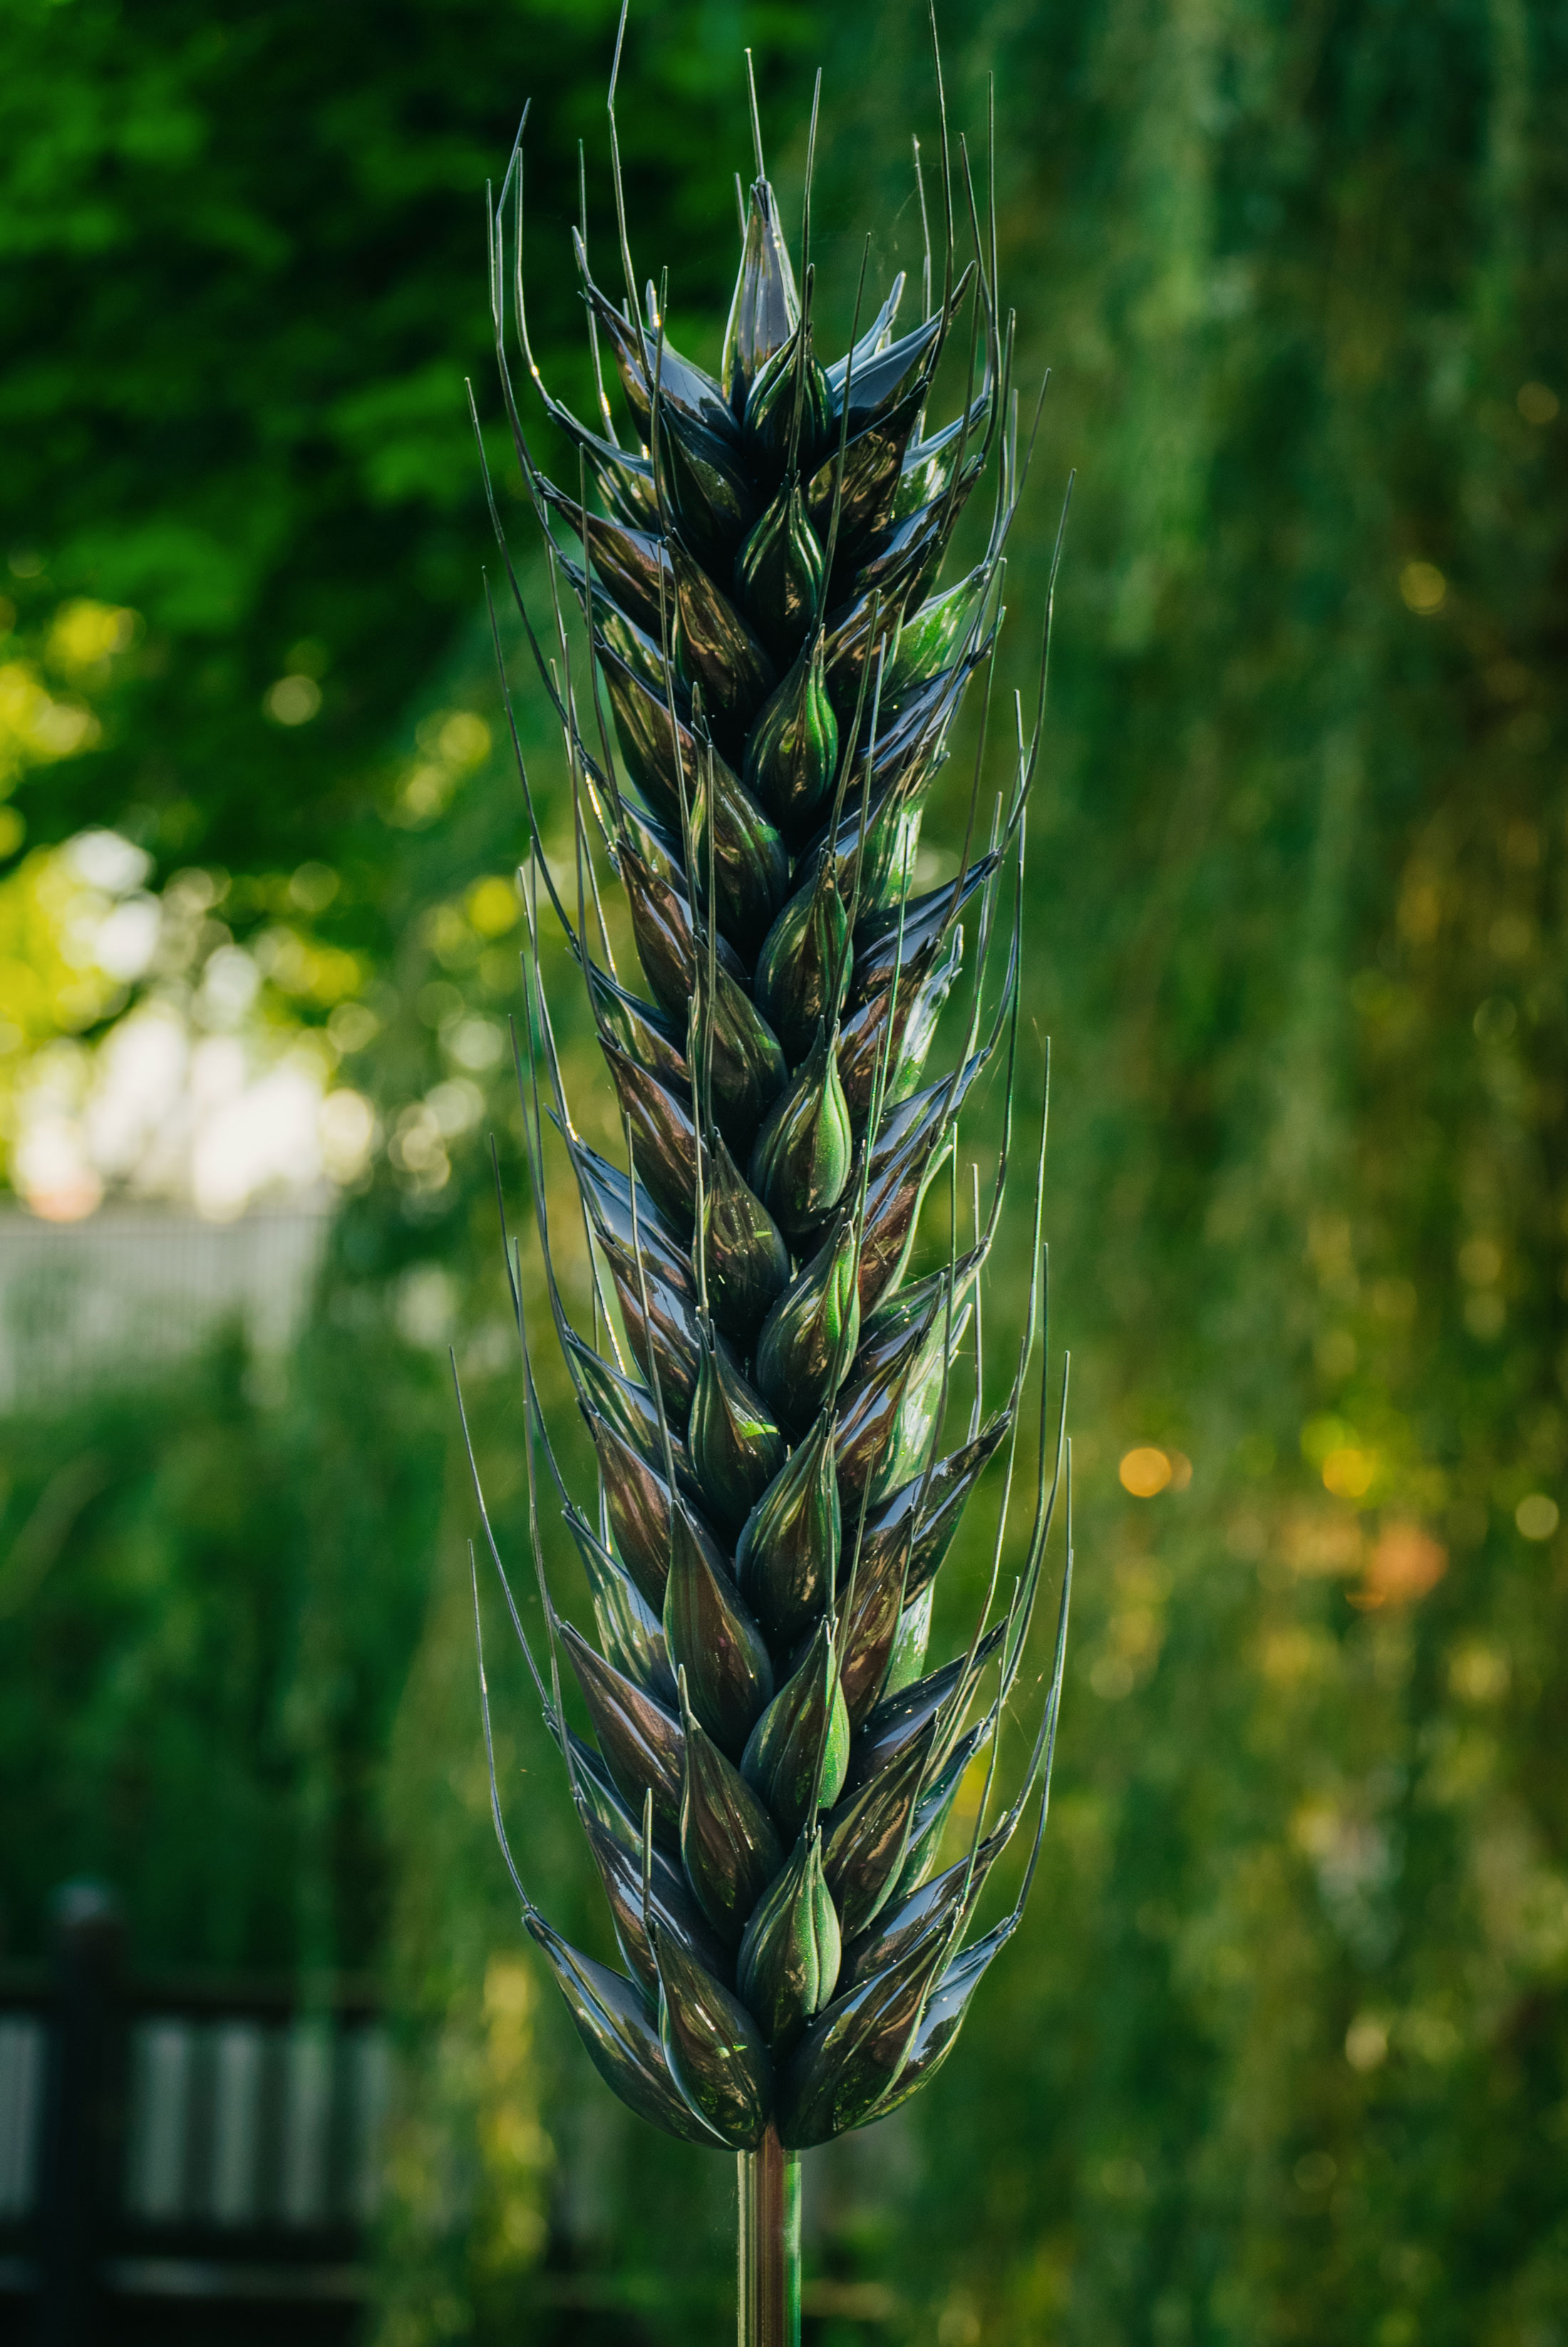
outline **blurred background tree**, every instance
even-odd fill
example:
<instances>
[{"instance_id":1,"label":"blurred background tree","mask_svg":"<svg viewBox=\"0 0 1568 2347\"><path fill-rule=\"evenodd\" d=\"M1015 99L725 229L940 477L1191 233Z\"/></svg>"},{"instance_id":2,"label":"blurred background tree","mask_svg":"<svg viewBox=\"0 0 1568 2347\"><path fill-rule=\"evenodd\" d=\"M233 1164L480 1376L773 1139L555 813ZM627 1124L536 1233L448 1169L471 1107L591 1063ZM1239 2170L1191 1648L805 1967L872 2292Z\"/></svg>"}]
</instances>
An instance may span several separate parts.
<instances>
[{"instance_id":1,"label":"blurred background tree","mask_svg":"<svg viewBox=\"0 0 1568 2347\"><path fill-rule=\"evenodd\" d=\"M955 119L982 156L994 71L1004 290L1018 305L1025 372L1055 369L1009 602L1036 610L1063 475L1081 466L1033 831L1028 1008L1056 1045L1049 1222L1055 1322L1074 1349L1081 1594L1048 1859L1026 1929L989 1982L959 2054L928 2096L814 2166L812 2304L820 2342L1562 2347L1568 2341L1568 1153L1565 1153L1564 417L1568 394L1568 48L1561 15L1536 1L1003 5L943 16ZM406 0L394 10L8 0L0 80L0 1098L12 1183L36 1213L78 1214L107 1192L180 1189L228 1213L268 1181L322 1174L343 1197L311 1324L285 1375L231 1348L128 1395L99 1390L4 1428L2 1661L12 1782L4 1832L13 1946L37 1946L49 1881L84 1866L121 1886L142 1961L366 1968L381 1973L403 2018L380 2336L721 2337L729 2168L641 2137L596 2086L524 1954L500 1882L478 1763L466 1563L472 1512L440 1356L456 1344L499 1531L522 1555L518 1412L485 1135L497 1133L515 1219L527 1210L507 1099L522 841L477 570L489 559L461 379L492 425L482 186L531 96L528 241L534 326L554 386L580 400L586 366L566 246L586 140L589 243L609 231L602 105L613 9ZM622 131L639 263L671 284L685 347L715 349L733 258L732 171L748 161L739 51L756 47L770 150L787 203L815 63L827 71L815 242L845 314L862 237L882 281L919 253L909 128L930 165L936 118L918 12L650 5L622 67ZM108 1113L178 1033L182 1068L295 1092L296 1156L237 1171L199 1142L170 1169L155 1134ZM567 1830L559 1777L507 1662L503 1758L535 1874L569 1928L603 1935ZM520 694L548 836L568 815L539 693ZM1032 619L1016 616L1006 681L1027 683ZM948 1567L960 1613L978 1554Z\"/></svg>"}]
</instances>

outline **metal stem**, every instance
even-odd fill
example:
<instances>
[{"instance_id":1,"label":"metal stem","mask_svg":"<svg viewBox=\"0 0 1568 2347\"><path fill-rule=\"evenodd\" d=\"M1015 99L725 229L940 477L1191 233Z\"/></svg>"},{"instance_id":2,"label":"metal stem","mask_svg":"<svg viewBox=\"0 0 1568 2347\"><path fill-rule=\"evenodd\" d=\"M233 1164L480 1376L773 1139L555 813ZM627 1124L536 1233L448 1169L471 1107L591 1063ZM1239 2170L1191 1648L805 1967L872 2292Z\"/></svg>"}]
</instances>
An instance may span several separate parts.
<instances>
[{"instance_id":1,"label":"metal stem","mask_svg":"<svg viewBox=\"0 0 1568 2347\"><path fill-rule=\"evenodd\" d=\"M801 2223L801 2172L799 2154L785 2152L771 2125L758 2150L738 2155L738 2253L737 2347L801 2347L800 2234Z\"/></svg>"}]
</instances>

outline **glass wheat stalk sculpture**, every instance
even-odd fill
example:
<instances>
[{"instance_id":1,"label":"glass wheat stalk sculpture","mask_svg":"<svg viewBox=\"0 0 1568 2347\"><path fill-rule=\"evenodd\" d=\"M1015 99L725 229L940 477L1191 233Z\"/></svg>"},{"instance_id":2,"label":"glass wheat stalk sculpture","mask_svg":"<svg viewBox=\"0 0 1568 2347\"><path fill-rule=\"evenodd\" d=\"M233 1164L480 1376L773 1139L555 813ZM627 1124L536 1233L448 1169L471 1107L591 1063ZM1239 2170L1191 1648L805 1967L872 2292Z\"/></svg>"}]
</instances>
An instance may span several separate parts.
<instances>
[{"instance_id":1,"label":"glass wheat stalk sculpture","mask_svg":"<svg viewBox=\"0 0 1568 2347\"><path fill-rule=\"evenodd\" d=\"M528 345L521 278L521 137L493 217L492 294L503 396L525 485L548 547L552 611L539 641L497 521L507 578L563 733L572 787L574 880L552 875L528 794L526 1041L518 1060L533 1195L551 1313L597 1460L597 1491L574 1499L544 1426L524 1322L519 1256L507 1253L523 1350L533 1548L548 1648L538 1657L506 1595L610 1908L623 1972L569 1946L538 1911L511 1858L490 1758L496 1823L524 1912L600 2077L640 2116L673 2137L740 2154L740 2339L753 2347L799 2339L799 2152L894 2110L946 2060L983 1973L1019 1923L1044 1828L1071 1586L1071 1508L1054 1656L1032 1750L1011 1803L994 1809L1000 1725L1019 1682L1064 1460L1065 1382L1051 1439L1046 1359L1030 1401L1042 1283L1038 1148L1023 1339L1008 1396L985 1416L979 1276L999 1231L1017 1071L1024 819L1044 702L1044 645L1032 733L1018 703L1008 783L980 828L981 754L953 878L912 894L922 813L969 684L989 678L1020 472L1010 321L997 307L994 203L983 226L966 152L941 145L946 251L938 291L927 241L920 316L900 333L901 274L863 332L864 264L848 354L825 365L815 350L808 159L798 278L764 168L753 90L755 177L742 207L742 260L716 381L680 354L667 334L664 293L635 289L615 141L610 111L625 301L602 292L574 238L600 402L590 429L547 393ZM594 1152L574 1124L539 969L540 887L578 964L625 1140L622 1165ZM997 1517L987 1599L962 1653L927 1667L934 1588L966 1502L992 1466ZM592 1337L569 1325L550 1249L545 1150L565 1149L580 1196L591 1282ZM993 1063L1007 1103L989 1208L958 1245L958 1118ZM511 335L578 465L564 490L536 466L510 373ZM587 1579L598 1645L556 1612L539 1522L559 1509ZM999 477L988 543L968 575L938 589L943 553L992 455ZM966 1945L981 1891L1033 1801L1033 1844L1014 1905ZM922 1200L947 1169L948 1259L907 1278ZM645 993L618 969L600 890L611 873L622 887ZM1009 1507L1023 1421L1036 1453L1029 1524L1009 1566ZM936 1870L958 1789L972 1768L985 1779L968 1847ZM934 429L927 410L944 356L965 383L957 417ZM961 1039L952 1067L930 1079L925 1061L950 998ZM621 438L600 370L609 350L631 430ZM941 1448L958 1381L971 1398L967 1433ZM957 269L953 188L962 193L974 257ZM573 1683L592 1740L569 1726L562 1682ZM967 1011L958 989L968 923L975 938Z\"/></svg>"}]
</instances>

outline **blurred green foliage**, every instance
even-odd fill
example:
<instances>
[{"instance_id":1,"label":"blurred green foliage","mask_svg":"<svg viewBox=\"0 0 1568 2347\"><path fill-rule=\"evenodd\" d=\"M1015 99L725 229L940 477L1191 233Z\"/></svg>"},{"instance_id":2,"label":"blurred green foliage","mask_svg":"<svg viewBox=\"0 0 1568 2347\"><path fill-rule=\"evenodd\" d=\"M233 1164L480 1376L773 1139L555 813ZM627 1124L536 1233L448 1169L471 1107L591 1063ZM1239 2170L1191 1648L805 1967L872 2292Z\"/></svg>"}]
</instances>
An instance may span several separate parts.
<instances>
[{"instance_id":1,"label":"blurred green foliage","mask_svg":"<svg viewBox=\"0 0 1568 2347\"><path fill-rule=\"evenodd\" d=\"M1049 758L1031 828L1029 1008L1055 1042L1049 1225L1054 1328L1073 1348L1081 1593L1047 1860L1029 1920L940 2080L894 2123L815 2161L808 2188L818 2345L1561 2347L1568 2339L1568 1548L1564 514L1568 510L1568 34L1540 0L995 6L947 25L954 118L981 159L994 68L1004 286L1027 371L1055 369L1016 540L1009 680L1025 688L1062 476L1081 466L1054 655ZM351 1080L374 1100L385 1144L341 1223L318 1325L286 1399L233 1363L9 1434L14 1512L33 1522L51 1477L101 1470L5 1671L13 1768L50 1785L8 1827L15 1933L33 1934L51 1874L91 1863L125 1884L147 1958L381 1963L407 2024L382 2336L400 2347L442 2337L718 2338L724 2333L730 2175L633 2128L590 2075L524 1961L492 1844L474 1713L466 1541L475 1526L439 1370L456 1343L499 1536L527 1577L518 1407L483 1135L496 1128L515 1218L526 1213L503 1027L519 939L490 884L522 837L475 579L486 557L458 379L469 370L488 428L480 194L528 95L534 309L552 379L580 395L566 228L588 139L590 231L608 226L600 110L611 12L590 6L258 9L220 26L171 1L128 14L10 0L1 242L7 459L0 480L19 627L89 594L144 616L100 744L18 787L33 838L116 823L177 864L222 865L241 937L291 906L312 949L362 957L363 1040L339 1028ZM739 48L764 58L764 117L784 191L798 192L808 67L827 72L813 241L845 314L862 238L881 280L918 255L912 125L930 169L936 119L918 12L651 7L628 36L623 127L639 261L671 282L683 345L711 343L733 242L730 171L747 162ZM564 1928L604 1939L520 1671L492 1624L504 1779L519 1850ZM550 837L567 837L541 695L521 692L527 748ZM944 1573L954 1624L979 1592L983 1527ZM342 877L319 913L288 886L311 858ZM1175 1463L1139 1498L1117 1477L1135 1448ZM319 686L313 713L269 716L280 678ZM593 1078L569 1010L564 1041L580 1100Z\"/></svg>"},{"instance_id":2,"label":"blurred green foliage","mask_svg":"<svg viewBox=\"0 0 1568 2347\"><path fill-rule=\"evenodd\" d=\"M270 5L225 14L174 0L129 16L112 0L8 0L0 112L0 247L5 268L0 540L25 559L6 590L24 614L53 589L135 607L147 626L137 680L114 740L75 792L57 776L26 810L45 838L113 812L160 856L247 869L364 853L367 791L413 678L430 671L472 602L483 512L462 382L490 374L483 188L502 174L525 97L533 99L541 239L577 215L576 141L600 119L599 77L617 12L608 0L497 9L474 0L408 0L394 7ZM745 36L770 47L768 25L730 6L667 9L628 39L625 154L635 214L681 237L710 303L720 298L732 205L729 165L710 136L713 90ZM305 725L263 712L267 689L287 673L320 682L320 712ZM538 330L548 349L577 328L575 289L560 275L541 297ZM613 217L596 175L589 232Z\"/></svg>"},{"instance_id":3,"label":"blurred green foliage","mask_svg":"<svg viewBox=\"0 0 1568 2347\"><path fill-rule=\"evenodd\" d=\"M365 1971L379 1963L387 1926L384 1833L374 1757L385 1747L423 1604L427 1553L439 1519L443 1429L419 1360L400 1359L396 1337L333 1328L326 1316L292 1359L284 1393L274 1364L254 1364L238 1336L220 1340L191 1366L51 1409L39 1401L7 1417L1 1432L4 1773L27 1798L7 1805L3 1872L15 1953L36 1953L47 1895L66 1871L91 1872L127 1890L138 1962L165 1969ZM392 1368L384 1391L365 1373L371 1358Z\"/></svg>"}]
</instances>

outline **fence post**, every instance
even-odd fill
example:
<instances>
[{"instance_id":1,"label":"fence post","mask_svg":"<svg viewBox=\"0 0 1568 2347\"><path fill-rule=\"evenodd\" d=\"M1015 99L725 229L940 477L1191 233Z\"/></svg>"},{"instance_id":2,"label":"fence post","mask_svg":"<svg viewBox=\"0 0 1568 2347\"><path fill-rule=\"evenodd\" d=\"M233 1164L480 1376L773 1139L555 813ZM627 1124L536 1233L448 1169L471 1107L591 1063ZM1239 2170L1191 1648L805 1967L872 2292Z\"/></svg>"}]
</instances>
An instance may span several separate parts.
<instances>
[{"instance_id":1,"label":"fence post","mask_svg":"<svg viewBox=\"0 0 1568 2347\"><path fill-rule=\"evenodd\" d=\"M124 1929L114 1896L97 1883L67 1883L56 1895L55 1906L54 1977L38 2233L40 2276L38 2347L97 2347L100 2338L100 2269L115 2188L121 2036L118 2007Z\"/></svg>"}]
</instances>

